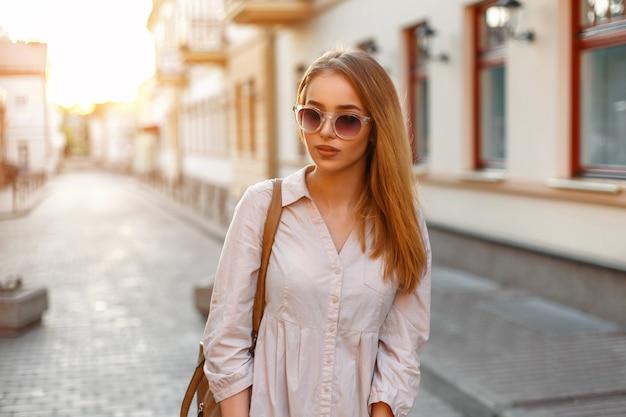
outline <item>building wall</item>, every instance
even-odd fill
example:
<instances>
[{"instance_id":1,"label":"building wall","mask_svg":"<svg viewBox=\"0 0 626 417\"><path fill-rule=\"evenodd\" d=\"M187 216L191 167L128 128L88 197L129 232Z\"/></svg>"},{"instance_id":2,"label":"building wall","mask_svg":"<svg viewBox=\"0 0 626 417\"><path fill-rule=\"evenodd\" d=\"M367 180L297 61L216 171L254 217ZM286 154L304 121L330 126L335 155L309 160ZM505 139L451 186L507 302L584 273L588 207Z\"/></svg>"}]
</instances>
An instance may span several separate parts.
<instances>
[{"instance_id":1,"label":"building wall","mask_svg":"<svg viewBox=\"0 0 626 417\"><path fill-rule=\"evenodd\" d=\"M626 258L626 246L623 232L626 228L624 208L515 195L505 195L492 191L435 186L425 182L421 187L423 203L431 223L490 238L509 242L532 248L600 264L621 268Z\"/></svg>"},{"instance_id":2,"label":"building wall","mask_svg":"<svg viewBox=\"0 0 626 417\"><path fill-rule=\"evenodd\" d=\"M402 102L407 109L407 66L403 30L426 21L437 31L432 46L434 54L446 52L450 61L428 63L431 142L429 161L414 166L427 219L433 230L436 262L468 269L497 280L518 285L560 301L569 300L575 305L608 318L625 316L623 297L626 287L626 182L617 180L584 180L571 178L571 73L569 53L572 41L570 27L572 0L524 0L521 28L535 31L534 43L508 41L506 78L506 171L474 171L472 149L473 111L471 71L474 59L468 34L472 8L477 2L451 0L444 2L409 2L402 0L346 0L334 2L302 23L271 26L227 26L230 42L224 76L229 105L229 161L207 164L210 159L186 156L185 167L198 176L209 177L219 170L235 201L247 186L268 177L287 175L310 162L299 141L292 111L298 82L305 68L324 51L336 45L351 47L372 39L379 48L372 54L390 74ZM252 108L254 113L254 151L238 131ZM250 98L237 89L252 81L252 105L243 110L237 94ZM528 274L524 262L537 262L538 274ZM471 255L470 247L486 248L490 256ZM188 94L199 89L197 82L191 82ZM498 259L506 259L511 269L509 273ZM607 301L594 310L598 297Z\"/></svg>"},{"instance_id":3,"label":"building wall","mask_svg":"<svg viewBox=\"0 0 626 417\"><path fill-rule=\"evenodd\" d=\"M231 194L236 197L241 196L247 187L264 179L276 176L275 155L276 148L275 113L275 84L274 39L272 31L260 31L258 36L234 47L230 52L227 72L230 103L230 154L233 165L233 181L231 185Z\"/></svg>"},{"instance_id":4,"label":"building wall","mask_svg":"<svg viewBox=\"0 0 626 417\"><path fill-rule=\"evenodd\" d=\"M51 153L50 132L47 117L50 110L45 98L45 78L40 76L18 75L4 76L0 75L0 87L8 91L5 102L6 110L5 155L6 160L15 164L20 160L19 151L20 146L26 144L28 151L28 165L21 167L34 172L41 172L46 171L48 159Z\"/></svg>"},{"instance_id":5,"label":"building wall","mask_svg":"<svg viewBox=\"0 0 626 417\"><path fill-rule=\"evenodd\" d=\"M54 155L51 134L51 125L48 117L51 109L46 97L47 57L47 45L43 43L12 42L7 39L0 39L0 89L5 90L7 94L4 102L6 110L5 117L5 151L4 158L9 162L20 165L22 170L27 170L31 172L44 172L50 169L50 161Z\"/></svg>"},{"instance_id":6,"label":"building wall","mask_svg":"<svg viewBox=\"0 0 626 417\"><path fill-rule=\"evenodd\" d=\"M140 132L137 124L136 113L136 107L134 103L108 103L97 105L95 111L88 117L88 124L90 143L90 157L101 166L120 171L130 172L133 166L134 152Z\"/></svg>"},{"instance_id":7,"label":"building wall","mask_svg":"<svg viewBox=\"0 0 626 417\"><path fill-rule=\"evenodd\" d=\"M569 66L571 1L525 0L521 28L535 31L535 42L508 42L507 49L506 105L507 109L507 169L495 175L472 170L471 132L472 126L469 70L472 60L467 38L471 1L421 2L348 0L304 24L278 30L277 41L278 104L277 111L281 176L298 168L293 118L290 112L298 79L296 68L306 66L324 50L335 45L353 46L372 38L379 47L374 56L388 71L406 108L407 85L402 30L426 20L437 32L432 44L434 53L446 52L450 61L429 63L430 95L431 153L426 164L416 166L421 198L432 231L435 262L468 270L622 323L626 314L626 220L625 181L601 181L618 187L604 191L591 191L598 181L570 179L570 75L572 70ZM582 189L561 189L550 185L554 179L569 179L567 185Z\"/></svg>"},{"instance_id":8,"label":"building wall","mask_svg":"<svg viewBox=\"0 0 626 417\"><path fill-rule=\"evenodd\" d=\"M228 89L222 68L209 66L192 69L187 87L183 93L181 104L181 131L183 175L200 179L209 183L228 188L232 181L232 172L231 161L229 157L229 106Z\"/></svg>"},{"instance_id":9,"label":"building wall","mask_svg":"<svg viewBox=\"0 0 626 417\"><path fill-rule=\"evenodd\" d=\"M466 1L428 2L407 2L396 0L363 2L353 0L344 2L305 24L281 30L277 43L281 83L277 97L280 140L281 160L292 160L294 137L289 104L293 103L297 81L294 76L297 65L307 65L322 51L337 44L353 46L366 39L374 39L380 48L374 55L388 71L397 86L400 97L407 96L401 30L426 19L438 31L432 46L435 52L444 51L450 55L450 62L430 62L431 136L432 152L427 165L415 169L420 175L422 198L429 220L434 223L453 227L461 231L529 246L626 270L626 220L622 193L596 198L597 192L579 191L580 198L547 186L546 181L553 178L567 178L569 157L568 77L569 72L567 52L571 41L567 34L571 1L526 0L521 27L534 29L536 37L533 43L509 42L507 64L507 168L498 182L471 171L468 62L466 40L468 7L475 3ZM359 16L349 20L344 16Z\"/></svg>"}]
</instances>

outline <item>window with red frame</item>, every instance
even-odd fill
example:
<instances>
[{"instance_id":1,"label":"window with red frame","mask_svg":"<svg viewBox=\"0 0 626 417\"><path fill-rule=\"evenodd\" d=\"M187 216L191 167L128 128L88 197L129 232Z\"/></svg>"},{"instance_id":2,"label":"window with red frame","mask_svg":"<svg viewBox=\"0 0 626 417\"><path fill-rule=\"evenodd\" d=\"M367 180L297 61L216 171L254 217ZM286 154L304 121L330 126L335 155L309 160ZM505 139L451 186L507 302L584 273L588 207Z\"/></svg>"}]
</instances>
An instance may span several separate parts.
<instances>
[{"instance_id":1,"label":"window with red frame","mask_svg":"<svg viewBox=\"0 0 626 417\"><path fill-rule=\"evenodd\" d=\"M409 106L409 131L412 145L413 159L414 163L425 163L429 157L430 151L429 98L429 80L428 76L426 51L422 46L426 41L422 31L420 30L426 22L406 28L403 32L405 44L408 67L407 93Z\"/></svg>"},{"instance_id":2,"label":"window with red frame","mask_svg":"<svg viewBox=\"0 0 626 417\"><path fill-rule=\"evenodd\" d=\"M473 99L474 120L473 124L474 160L475 169L506 169L506 97L505 90L506 68L506 34L504 25L508 18L508 11L504 8L497 6L495 0L480 2L473 10L474 14L474 25L473 36L474 40Z\"/></svg>"},{"instance_id":3,"label":"window with red frame","mask_svg":"<svg viewBox=\"0 0 626 417\"><path fill-rule=\"evenodd\" d=\"M573 0L573 83L572 118L573 122L572 171L575 176L583 176L609 178L626 178L626 0Z\"/></svg>"}]
</instances>

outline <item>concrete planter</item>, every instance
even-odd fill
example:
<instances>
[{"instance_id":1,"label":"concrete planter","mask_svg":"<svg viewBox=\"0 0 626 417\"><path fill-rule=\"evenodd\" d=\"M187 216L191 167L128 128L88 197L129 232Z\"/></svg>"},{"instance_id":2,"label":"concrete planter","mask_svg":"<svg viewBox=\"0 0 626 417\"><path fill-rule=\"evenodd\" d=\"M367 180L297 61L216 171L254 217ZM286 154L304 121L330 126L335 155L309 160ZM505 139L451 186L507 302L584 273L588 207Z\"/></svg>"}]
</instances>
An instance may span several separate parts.
<instances>
[{"instance_id":1,"label":"concrete planter","mask_svg":"<svg viewBox=\"0 0 626 417\"><path fill-rule=\"evenodd\" d=\"M213 288L211 284L210 286L199 286L195 287L194 292L194 299L196 308L203 318L207 318L209 312L211 297Z\"/></svg>"},{"instance_id":2,"label":"concrete planter","mask_svg":"<svg viewBox=\"0 0 626 417\"><path fill-rule=\"evenodd\" d=\"M197 285L194 289L194 303L196 308L202 317L205 319L207 318L210 308L210 304L213 290L213 285L215 277L213 274L212 276L208 277L208 285Z\"/></svg>"},{"instance_id":3,"label":"concrete planter","mask_svg":"<svg viewBox=\"0 0 626 417\"><path fill-rule=\"evenodd\" d=\"M0 336L16 336L37 325L41 322L42 314L48 307L48 300L47 289L43 287L37 287L33 288L22 288L14 291L4 292L0 292Z\"/></svg>"}]
</instances>

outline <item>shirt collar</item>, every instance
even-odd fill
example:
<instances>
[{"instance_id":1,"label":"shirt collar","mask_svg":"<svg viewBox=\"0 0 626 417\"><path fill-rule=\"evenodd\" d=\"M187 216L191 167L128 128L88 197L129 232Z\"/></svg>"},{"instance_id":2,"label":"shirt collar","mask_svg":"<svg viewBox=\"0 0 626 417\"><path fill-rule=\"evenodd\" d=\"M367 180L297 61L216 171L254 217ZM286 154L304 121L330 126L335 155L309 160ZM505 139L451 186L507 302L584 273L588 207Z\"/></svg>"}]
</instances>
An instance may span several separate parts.
<instances>
[{"instance_id":1,"label":"shirt collar","mask_svg":"<svg viewBox=\"0 0 626 417\"><path fill-rule=\"evenodd\" d=\"M314 168L313 164L302 168L284 178L282 184L282 203L283 207L293 203L304 197L311 199L310 193L306 183L306 174Z\"/></svg>"}]
</instances>

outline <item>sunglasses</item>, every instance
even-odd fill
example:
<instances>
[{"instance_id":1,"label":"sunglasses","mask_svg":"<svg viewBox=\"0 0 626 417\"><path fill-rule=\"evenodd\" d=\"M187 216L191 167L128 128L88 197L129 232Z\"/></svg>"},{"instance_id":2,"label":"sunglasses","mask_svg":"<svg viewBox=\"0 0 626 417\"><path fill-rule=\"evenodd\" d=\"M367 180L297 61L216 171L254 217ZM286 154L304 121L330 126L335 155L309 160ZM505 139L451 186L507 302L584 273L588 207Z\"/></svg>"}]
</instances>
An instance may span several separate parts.
<instances>
[{"instance_id":1,"label":"sunglasses","mask_svg":"<svg viewBox=\"0 0 626 417\"><path fill-rule=\"evenodd\" d=\"M360 132L364 125L370 123L372 118L348 112L337 113L323 112L314 107L303 105L296 105L293 108L298 126L306 133L316 133L321 129L324 119L329 119L333 130L337 137L346 140L350 140L356 137Z\"/></svg>"}]
</instances>

